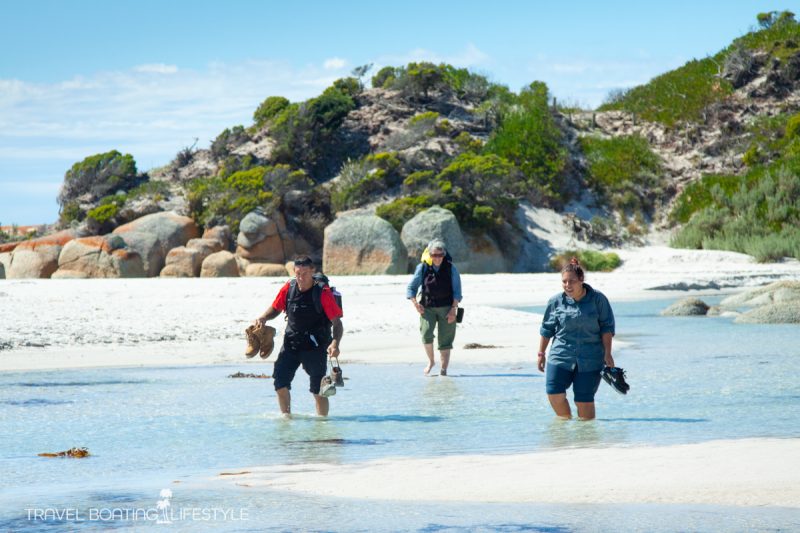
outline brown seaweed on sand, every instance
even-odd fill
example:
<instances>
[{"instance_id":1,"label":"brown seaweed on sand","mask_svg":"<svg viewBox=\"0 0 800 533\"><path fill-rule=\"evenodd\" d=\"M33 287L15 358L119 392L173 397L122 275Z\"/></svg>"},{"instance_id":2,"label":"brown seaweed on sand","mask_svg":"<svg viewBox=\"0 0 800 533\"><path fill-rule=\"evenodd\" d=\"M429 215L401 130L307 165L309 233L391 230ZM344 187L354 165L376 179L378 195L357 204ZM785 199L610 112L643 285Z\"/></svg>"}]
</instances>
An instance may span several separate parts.
<instances>
[{"instance_id":1,"label":"brown seaweed on sand","mask_svg":"<svg viewBox=\"0 0 800 533\"><path fill-rule=\"evenodd\" d=\"M83 447L79 448L77 447L73 447L68 450L55 453L39 453L38 456L45 457L62 457L79 458L83 458L89 456L90 454L87 448Z\"/></svg>"}]
</instances>

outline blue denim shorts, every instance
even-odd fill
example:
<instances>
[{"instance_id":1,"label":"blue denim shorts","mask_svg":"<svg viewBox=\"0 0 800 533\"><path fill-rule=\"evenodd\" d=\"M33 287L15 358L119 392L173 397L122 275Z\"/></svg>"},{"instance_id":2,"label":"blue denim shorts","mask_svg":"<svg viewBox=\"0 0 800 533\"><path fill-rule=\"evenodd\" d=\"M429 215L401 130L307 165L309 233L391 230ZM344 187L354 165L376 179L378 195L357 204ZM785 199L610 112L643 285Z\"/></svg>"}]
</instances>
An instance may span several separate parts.
<instances>
[{"instance_id":1,"label":"blue denim shorts","mask_svg":"<svg viewBox=\"0 0 800 533\"><path fill-rule=\"evenodd\" d=\"M546 369L546 390L547 394L558 394L565 393L568 388L572 385L575 402L593 402L601 380L601 371L579 372L577 366L572 370L551 364L547 362Z\"/></svg>"}]
</instances>

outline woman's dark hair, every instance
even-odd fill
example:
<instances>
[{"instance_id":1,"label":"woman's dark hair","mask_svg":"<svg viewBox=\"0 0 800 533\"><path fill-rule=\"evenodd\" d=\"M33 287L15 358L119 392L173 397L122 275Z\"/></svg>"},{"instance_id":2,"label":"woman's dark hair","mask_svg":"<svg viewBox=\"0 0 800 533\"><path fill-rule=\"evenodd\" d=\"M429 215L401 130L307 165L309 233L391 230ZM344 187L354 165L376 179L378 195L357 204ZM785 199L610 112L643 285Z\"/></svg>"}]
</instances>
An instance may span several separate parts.
<instances>
[{"instance_id":1,"label":"woman's dark hair","mask_svg":"<svg viewBox=\"0 0 800 533\"><path fill-rule=\"evenodd\" d=\"M562 273L567 272L574 272L580 281L584 281L584 272L577 258L573 256L570 260L561 270Z\"/></svg>"}]
</instances>

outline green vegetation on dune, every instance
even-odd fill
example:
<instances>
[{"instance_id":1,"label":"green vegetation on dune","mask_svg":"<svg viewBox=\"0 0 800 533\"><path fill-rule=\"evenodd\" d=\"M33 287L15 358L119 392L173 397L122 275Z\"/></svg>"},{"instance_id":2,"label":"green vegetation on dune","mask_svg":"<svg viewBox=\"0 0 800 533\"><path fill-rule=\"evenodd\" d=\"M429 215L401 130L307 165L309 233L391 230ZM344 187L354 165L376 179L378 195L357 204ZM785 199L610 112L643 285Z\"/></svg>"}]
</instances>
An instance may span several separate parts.
<instances>
[{"instance_id":1,"label":"green vegetation on dune","mask_svg":"<svg viewBox=\"0 0 800 533\"><path fill-rule=\"evenodd\" d=\"M753 52L766 53L769 60L775 60L780 64L800 51L800 25L794 19L794 14L786 11L759 14L758 19L762 29L745 35L735 40L730 46L710 57L692 60L675 70L659 75L646 84L623 91L613 92L599 110L622 110L635 114L643 119L671 126L681 122L699 122L703 120L706 109L713 104L720 102L732 93L733 86L726 76L731 77L731 71L749 69L753 61Z\"/></svg>"},{"instance_id":2,"label":"green vegetation on dune","mask_svg":"<svg viewBox=\"0 0 800 533\"><path fill-rule=\"evenodd\" d=\"M760 261L775 261L787 256L800 259L800 154L763 166L754 167L743 176L707 176L686 188L679 198L672 213L674 219L687 222L676 234L670 244L675 247L731 250L751 255Z\"/></svg>"},{"instance_id":3,"label":"green vegetation on dune","mask_svg":"<svg viewBox=\"0 0 800 533\"><path fill-rule=\"evenodd\" d=\"M548 104L549 91L545 83L533 82L521 92L511 105L506 105L501 112L499 125L490 138L484 148L484 153L494 154L514 163L525 178L525 186L530 190L559 201L564 199L564 172L567 165L567 154L562 131L557 125Z\"/></svg>"},{"instance_id":4,"label":"green vegetation on dune","mask_svg":"<svg viewBox=\"0 0 800 533\"><path fill-rule=\"evenodd\" d=\"M696 122L702 120L704 111L709 105L721 101L733 92L729 82L718 77L725 54L721 53L713 57L691 61L679 68L656 77L647 84L610 95L608 102L599 107L599 111L620 110L632 113L645 120L662 123L667 126L674 126L678 121Z\"/></svg>"},{"instance_id":5,"label":"green vegetation on dune","mask_svg":"<svg viewBox=\"0 0 800 533\"><path fill-rule=\"evenodd\" d=\"M587 182L607 203L612 209L628 214L642 213L652 215L656 202L662 198L665 185L664 172L660 158L652 151L646 139L638 135L604 138L590 136L582 137L580 142L586 156L588 169Z\"/></svg>"},{"instance_id":6,"label":"green vegetation on dune","mask_svg":"<svg viewBox=\"0 0 800 533\"><path fill-rule=\"evenodd\" d=\"M268 213L274 210L276 202L288 191L309 189L314 184L304 171L291 169L288 165L275 165L273 166L256 166L226 174L224 172L212 177L195 179L189 184L188 195L189 205L192 217L201 224L208 227L219 224L228 224L234 233L238 232L239 223L246 214L258 208L262 209Z\"/></svg>"},{"instance_id":7,"label":"green vegetation on dune","mask_svg":"<svg viewBox=\"0 0 800 533\"><path fill-rule=\"evenodd\" d=\"M580 263L583 270L593 272L610 272L617 268L621 263L621 259L616 253L610 252L601 252L590 250L576 250L567 250L552 257L549 262L551 270L560 271L573 258L577 258Z\"/></svg>"}]
</instances>

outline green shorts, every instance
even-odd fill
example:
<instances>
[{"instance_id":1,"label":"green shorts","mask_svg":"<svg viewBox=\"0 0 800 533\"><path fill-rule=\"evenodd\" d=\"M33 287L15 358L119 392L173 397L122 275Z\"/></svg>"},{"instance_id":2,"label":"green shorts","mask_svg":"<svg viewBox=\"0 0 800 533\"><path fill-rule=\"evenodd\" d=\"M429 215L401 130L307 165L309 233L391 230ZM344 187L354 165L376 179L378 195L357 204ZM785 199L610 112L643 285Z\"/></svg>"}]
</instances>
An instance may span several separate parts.
<instances>
[{"instance_id":1,"label":"green shorts","mask_svg":"<svg viewBox=\"0 0 800 533\"><path fill-rule=\"evenodd\" d=\"M452 324L448 323L446 317L451 308L449 305L444 307L435 307L425 308L423 313L420 317L420 328L423 344L432 344L434 339L434 334L438 324L438 350L445 350L452 349L457 327L455 320Z\"/></svg>"}]
</instances>

